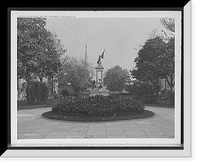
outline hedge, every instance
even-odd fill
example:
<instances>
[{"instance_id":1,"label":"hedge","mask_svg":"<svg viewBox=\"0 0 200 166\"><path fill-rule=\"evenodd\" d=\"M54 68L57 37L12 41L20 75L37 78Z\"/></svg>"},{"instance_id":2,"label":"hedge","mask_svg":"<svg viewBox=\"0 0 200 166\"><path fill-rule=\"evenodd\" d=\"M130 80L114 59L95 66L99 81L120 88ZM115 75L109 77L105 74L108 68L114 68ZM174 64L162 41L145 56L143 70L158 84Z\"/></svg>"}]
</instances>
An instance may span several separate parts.
<instances>
[{"instance_id":1,"label":"hedge","mask_svg":"<svg viewBox=\"0 0 200 166\"><path fill-rule=\"evenodd\" d=\"M52 111L56 113L66 113L70 114L70 113L74 114L74 113L86 115L108 115L112 116L129 113L131 112L132 116L134 114L142 114L144 110L144 105L133 97L131 96L105 96L97 95L95 96L90 97L78 96L70 96L60 100L60 102L52 108Z\"/></svg>"}]
</instances>

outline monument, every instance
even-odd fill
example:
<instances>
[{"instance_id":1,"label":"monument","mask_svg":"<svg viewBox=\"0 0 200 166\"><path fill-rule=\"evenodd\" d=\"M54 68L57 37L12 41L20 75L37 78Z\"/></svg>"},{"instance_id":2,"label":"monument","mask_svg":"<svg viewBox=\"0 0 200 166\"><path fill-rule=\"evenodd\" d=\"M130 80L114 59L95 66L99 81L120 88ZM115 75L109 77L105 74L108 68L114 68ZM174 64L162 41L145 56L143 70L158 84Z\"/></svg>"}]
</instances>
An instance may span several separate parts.
<instances>
[{"instance_id":1,"label":"monument","mask_svg":"<svg viewBox=\"0 0 200 166\"><path fill-rule=\"evenodd\" d=\"M103 73L104 67L102 65L101 61L104 57L104 55L105 49L101 55L100 54L97 62L98 65L95 67L96 73L95 71L96 75L96 79L94 83L93 89L91 89L91 93L90 96L100 95L107 96L109 95L108 91L109 92L104 85L103 78Z\"/></svg>"}]
</instances>

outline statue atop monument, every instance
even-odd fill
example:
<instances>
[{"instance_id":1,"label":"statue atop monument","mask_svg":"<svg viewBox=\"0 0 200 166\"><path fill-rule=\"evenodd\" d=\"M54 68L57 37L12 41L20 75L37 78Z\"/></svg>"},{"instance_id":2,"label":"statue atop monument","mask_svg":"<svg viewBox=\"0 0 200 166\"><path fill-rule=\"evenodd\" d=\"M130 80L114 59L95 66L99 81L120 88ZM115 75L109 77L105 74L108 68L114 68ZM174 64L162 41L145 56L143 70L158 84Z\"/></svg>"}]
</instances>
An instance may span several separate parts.
<instances>
[{"instance_id":1,"label":"statue atop monument","mask_svg":"<svg viewBox=\"0 0 200 166\"><path fill-rule=\"evenodd\" d=\"M104 81L103 76L104 78L103 72L104 68L101 63L101 61L104 57L105 50L104 50L101 55L99 55L97 63L98 64L95 68L96 75L96 79L93 81L92 88L90 92L90 96L100 95L107 96L109 95L108 91L109 92L106 88L106 86L104 86Z\"/></svg>"},{"instance_id":2,"label":"statue atop monument","mask_svg":"<svg viewBox=\"0 0 200 166\"><path fill-rule=\"evenodd\" d=\"M104 57L104 55L105 49L101 55L100 54L97 62L97 64L101 64L101 59L105 58Z\"/></svg>"}]
</instances>

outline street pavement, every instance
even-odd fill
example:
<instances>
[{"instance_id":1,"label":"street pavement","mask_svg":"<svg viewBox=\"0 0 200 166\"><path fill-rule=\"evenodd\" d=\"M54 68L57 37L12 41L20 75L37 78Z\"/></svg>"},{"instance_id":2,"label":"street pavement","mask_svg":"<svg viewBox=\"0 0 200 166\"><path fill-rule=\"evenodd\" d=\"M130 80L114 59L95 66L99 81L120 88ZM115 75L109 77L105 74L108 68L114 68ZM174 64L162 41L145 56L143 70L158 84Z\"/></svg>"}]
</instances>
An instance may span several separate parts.
<instances>
[{"instance_id":1,"label":"street pavement","mask_svg":"<svg viewBox=\"0 0 200 166\"><path fill-rule=\"evenodd\" d=\"M55 120L46 119L41 117L42 113L52 110L50 107L46 108L29 109L23 110L18 110L17 115L17 138L20 139L62 139L75 138L73 139L84 138L86 139L91 138L175 138L175 133L174 108L166 108L149 106L144 109L154 112L156 114L154 117L142 119L132 120L111 121L101 122L70 122Z\"/></svg>"}]
</instances>

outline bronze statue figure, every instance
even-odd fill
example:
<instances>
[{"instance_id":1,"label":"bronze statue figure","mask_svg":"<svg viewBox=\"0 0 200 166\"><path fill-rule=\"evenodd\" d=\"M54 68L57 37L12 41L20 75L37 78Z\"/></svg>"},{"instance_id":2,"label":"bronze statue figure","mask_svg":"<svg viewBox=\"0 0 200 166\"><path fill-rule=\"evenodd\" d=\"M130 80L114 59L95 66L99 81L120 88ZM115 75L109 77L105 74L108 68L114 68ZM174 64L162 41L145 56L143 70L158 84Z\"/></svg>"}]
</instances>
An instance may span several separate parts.
<instances>
[{"instance_id":1,"label":"bronze statue figure","mask_svg":"<svg viewBox=\"0 0 200 166\"><path fill-rule=\"evenodd\" d=\"M104 57L104 55L105 49L101 55L100 54L97 62L97 64L101 64L101 59L105 58Z\"/></svg>"}]
</instances>

